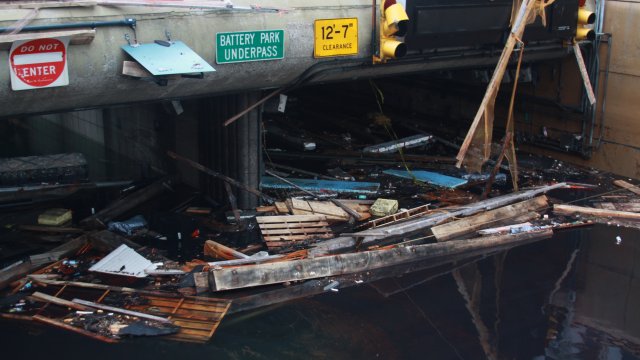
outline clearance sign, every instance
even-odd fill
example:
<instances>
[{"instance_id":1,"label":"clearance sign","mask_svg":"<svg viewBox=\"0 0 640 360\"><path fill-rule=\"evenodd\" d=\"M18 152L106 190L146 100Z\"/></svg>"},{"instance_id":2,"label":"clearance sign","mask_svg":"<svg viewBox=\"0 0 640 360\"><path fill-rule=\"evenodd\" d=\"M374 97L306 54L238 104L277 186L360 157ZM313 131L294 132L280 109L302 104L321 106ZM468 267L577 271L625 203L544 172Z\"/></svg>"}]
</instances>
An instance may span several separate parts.
<instances>
[{"instance_id":1,"label":"clearance sign","mask_svg":"<svg viewBox=\"0 0 640 360\"><path fill-rule=\"evenodd\" d=\"M24 90L53 87L64 86L69 84L67 64L67 51L69 40L68 36L60 38L50 38L31 40L24 40L13 42L9 56L11 76L11 84L13 90Z\"/></svg>"},{"instance_id":2,"label":"clearance sign","mask_svg":"<svg viewBox=\"0 0 640 360\"><path fill-rule=\"evenodd\" d=\"M358 18L341 18L339 19L327 19L315 20L314 25L314 32L315 36L314 47L314 58L342 56L358 55Z\"/></svg>"}]
</instances>

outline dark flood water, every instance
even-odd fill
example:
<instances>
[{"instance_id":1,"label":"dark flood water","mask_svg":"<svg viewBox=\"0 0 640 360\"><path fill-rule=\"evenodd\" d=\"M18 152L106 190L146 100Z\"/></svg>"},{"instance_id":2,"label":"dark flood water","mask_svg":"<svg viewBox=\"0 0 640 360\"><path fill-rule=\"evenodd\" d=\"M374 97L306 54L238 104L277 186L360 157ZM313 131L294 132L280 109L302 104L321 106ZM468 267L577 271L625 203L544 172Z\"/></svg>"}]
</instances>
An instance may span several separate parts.
<instances>
[{"instance_id":1,"label":"dark flood water","mask_svg":"<svg viewBox=\"0 0 640 360\"><path fill-rule=\"evenodd\" d=\"M371 286L365 284L278 306L226 317L212 341L205 345L193 345L153 339L136 339L113 345L106 345L77 335L38 325L4 321L0 322L0 340L3 358L45 359L238 359L481 359L489 357L504 359L638 359L640 352L637 339L640 335L640 240L639 231L599 226L557 233L553 239L513 249L504 254L487 258L424 282L435 275L434 270L415 273L398 279L382 281Z\"/></svg>"}]
</instances>

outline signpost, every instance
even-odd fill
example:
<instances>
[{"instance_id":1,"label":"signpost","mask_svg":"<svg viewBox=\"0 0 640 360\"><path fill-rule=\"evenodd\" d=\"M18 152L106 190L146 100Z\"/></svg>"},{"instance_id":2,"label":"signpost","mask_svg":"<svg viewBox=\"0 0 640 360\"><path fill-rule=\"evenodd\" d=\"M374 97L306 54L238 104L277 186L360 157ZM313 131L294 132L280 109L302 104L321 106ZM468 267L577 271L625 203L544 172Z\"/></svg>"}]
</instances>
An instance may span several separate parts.
<instances>
[{"instance_id":1,"label":"signpost","mask_svg":"<svg viewBox=\"0 0 640 360\"><path fill-rule=\"evenodd\" d=\"M328 19L316 20L314 24L315 41L314 42L314 58L342 56L358 55L358 18L343 18L341 19Z\"/></svg>"},{"instance_id":2,"label":"signpost","mask_svg":"<svg viewBox=\"0 0 640 360\"><path fill-rule=\"evenodd\" d=\"M14 42L11 48L9 58L10 63L11 83L13 90L24 90L53 87L61 86L65 86L69 84L67 61L67 49L69 41L69 37L62 37L60 38L48 38L32 40L23 40Z\"/></svg>"},{"instance_id":3,"label":"signpost","mask_svg":"<svg viewBox=\"0 0 640 360\"><path fill-rule=\"evenodd\" d=\"M260 61L284 59L284 30L264 30L262 31L230 32L216 34L216 63L221 64L254 61Z\"/></svg>"}]
</instances>

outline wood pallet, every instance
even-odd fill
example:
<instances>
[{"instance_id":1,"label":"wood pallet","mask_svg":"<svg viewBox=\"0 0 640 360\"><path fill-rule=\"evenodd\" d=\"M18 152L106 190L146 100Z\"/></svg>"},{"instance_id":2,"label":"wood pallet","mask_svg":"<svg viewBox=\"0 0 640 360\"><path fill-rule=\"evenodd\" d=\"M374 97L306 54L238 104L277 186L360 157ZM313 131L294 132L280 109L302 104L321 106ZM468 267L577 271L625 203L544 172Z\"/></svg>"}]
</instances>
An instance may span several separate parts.
<instances>
[{"instance_id":1,"label":"wood pallet","mask_svg":"<svg viewBox=\"0 0 640 360\"><path fill-rule=\"evenodd\" d=\"M289 216L262 216L256 218L264 240L270 250L279 250L284 247L294 246L296 242L307 240L332 238L334 235L330 228L326 216L322 215L293 215Z\"/></svg>"},{"instance_id":2,"label":"wood pallet","mask_svg":"<svg viewBox=\"0 0 640 360\"><path fill-rule=\"evenodd\" d=\"M175 325L180 327L178 333L163 337L171 340L196 343L204 343L210 340L231 305L231 300L189 296L180 296L168 293L145 291L94 284L74 283L45 280L41 281L55 290L52 295L58 298L68 300L78 297L100 304L111 293L137 293L149 302L143 305L129 305L122 307L125 309L167 318ZM34 319L40 321L44 318L50 319L54 322L59 323L57 320L45 315L50 302L44 302L43 306L37 310Z\"/></svg>"}]
</instances>

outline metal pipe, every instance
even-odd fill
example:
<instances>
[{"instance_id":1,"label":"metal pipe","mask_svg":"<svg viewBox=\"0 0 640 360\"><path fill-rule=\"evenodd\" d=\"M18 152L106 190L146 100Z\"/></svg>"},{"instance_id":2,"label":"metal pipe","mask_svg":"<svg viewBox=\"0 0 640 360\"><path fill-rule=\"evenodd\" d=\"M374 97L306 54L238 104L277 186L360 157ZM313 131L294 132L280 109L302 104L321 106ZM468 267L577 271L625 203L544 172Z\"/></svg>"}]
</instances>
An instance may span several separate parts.
<instances>
[{"instance_id":1,"label":"metal pipe","mask_svg":"<svg viewBox=\"0 0 640 360\"><path fill-rule=\"evenodd\" d=\"M601 113L600 120L599 135L598 142L595 149L599 149L603 139L605 119L606 100L608 80L609 79L610 61L611 57L612 41L612 33L606 33L601 35L607 35L607 42L608 46L607 57L607 61L605 69L605 77L603 87L603 94L601 100Z\"/></svg>"},{"instance_id":2,"label":"metal pipe","mask_svg":"<svg viewBox=\"0 0 640 360\"><path fill-rule=\"evenodd\" d=\"M32 31L55 30L60 29L83 28L95 28L99 27L122 26L127 26L135 28L136 24L136 19L132 18L127 18L123 20L92 22L68 23L42 25L26 26L21 28L13 27L0 27L0 33L9 32L16 30L23 31Z\"/></svg>"}]
</instances>

